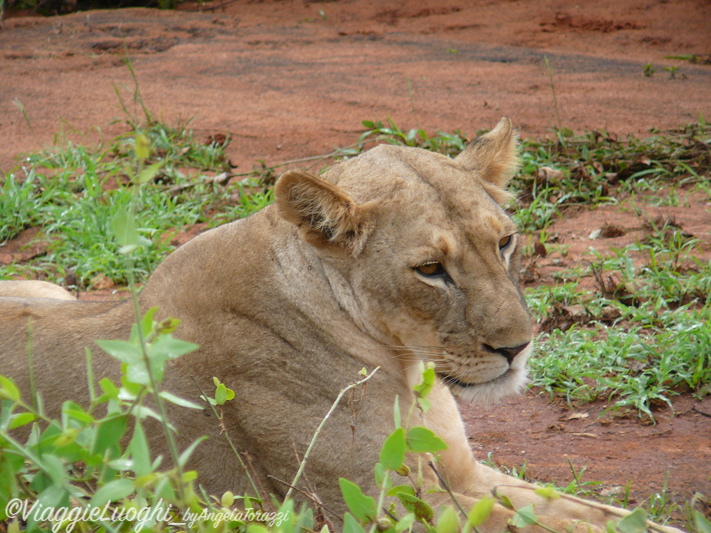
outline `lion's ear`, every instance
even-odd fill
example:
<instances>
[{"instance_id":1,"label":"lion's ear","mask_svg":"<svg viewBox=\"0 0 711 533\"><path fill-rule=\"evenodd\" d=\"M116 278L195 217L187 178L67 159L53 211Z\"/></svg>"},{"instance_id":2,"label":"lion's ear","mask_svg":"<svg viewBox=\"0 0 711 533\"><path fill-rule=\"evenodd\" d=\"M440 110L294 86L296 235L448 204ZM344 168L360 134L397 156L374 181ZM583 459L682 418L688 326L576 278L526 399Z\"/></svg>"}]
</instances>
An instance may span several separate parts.
<instances>
[{"instance_id":1,"label":"lion's ear","mask_svg":"<svg viewBox=\"0 0 711 533\"><path fill-rule=\"evenodd\" d=\"M297 226L306 241L319 248L323 248L336 246L349 250L354 256L361 252L368 234L368 220L364 209L360 207L341 189L313 175L299 171L288 171L280 177L275 187L275 202L282 218Z\"/></svg>"},{"instance_id":2,"label":"lion's ear","mask_svg":"<svg viewBox=\"0 0 711 533\"><path fill-rule=\"evenodd\" d=\"M493 185L501 194L492 195L500 203L505 203L509 196L504 191L509 181L519 168L518 145L518 138L510 119L504 117L493 130L471 142L467 147L455 160L465 168L476 173L478 177L484 181L484 185L491 194L492 190L486 184Z\"/></svg>"}]
</instances>

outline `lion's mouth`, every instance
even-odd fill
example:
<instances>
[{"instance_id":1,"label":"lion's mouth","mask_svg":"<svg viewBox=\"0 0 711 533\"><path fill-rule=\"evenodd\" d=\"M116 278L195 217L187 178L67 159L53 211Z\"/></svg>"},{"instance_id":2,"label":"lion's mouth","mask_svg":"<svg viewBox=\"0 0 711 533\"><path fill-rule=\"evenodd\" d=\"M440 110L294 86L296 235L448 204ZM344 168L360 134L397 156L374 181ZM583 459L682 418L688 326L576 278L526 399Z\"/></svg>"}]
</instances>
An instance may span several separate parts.
<instances>
[{"instance_id":1,"label":"lion's mouth","mask_svg":"<svg viewBox=\"0 0 711 533\"><path fill-rule=\"evenodd\" d=\"M443 381L447 385L450 387L454 386L458 386L464 388L473 387L479 384L478 383L472 382L466 382L462 381L455 377L442 373L436 373Z\"/></svg>"},{"instance_id":2,"label":"lion's mouth","mask_svg":"<svg viewBox=\"0 0 711 533\"><path fill-rule=\"evenodd\" d=\"M464 389L472 389L495 385L502 385L512 379L516 379L517 374L521 373L514 368L510 367L502 373L483 381L464 381L461 379L445 372L436 372L436 374L447 386L453 392L459 389L460 393Z\"/></svg>"}]
</instances>

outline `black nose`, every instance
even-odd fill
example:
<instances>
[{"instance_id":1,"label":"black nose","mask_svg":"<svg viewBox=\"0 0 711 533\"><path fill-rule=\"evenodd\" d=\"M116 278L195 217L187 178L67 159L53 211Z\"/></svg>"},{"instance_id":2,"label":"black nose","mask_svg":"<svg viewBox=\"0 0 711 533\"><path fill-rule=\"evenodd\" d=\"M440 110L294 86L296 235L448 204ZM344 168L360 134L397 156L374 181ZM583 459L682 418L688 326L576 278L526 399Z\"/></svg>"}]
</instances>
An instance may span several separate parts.
<instances>
[{"instance_id":1,"label":"black nose","mask_svg":"<svg viewBox=\"0 0 711 533\"><path fill-rule=\"evenodd\" d=\"M484 347L491 352L496 353L506 358L509 364L513 363L514 358L526 348L527 348L530 343L526 343L515 347L510 347L494 348L489 345L485 344Z\"/></svg>"}]
</instances>

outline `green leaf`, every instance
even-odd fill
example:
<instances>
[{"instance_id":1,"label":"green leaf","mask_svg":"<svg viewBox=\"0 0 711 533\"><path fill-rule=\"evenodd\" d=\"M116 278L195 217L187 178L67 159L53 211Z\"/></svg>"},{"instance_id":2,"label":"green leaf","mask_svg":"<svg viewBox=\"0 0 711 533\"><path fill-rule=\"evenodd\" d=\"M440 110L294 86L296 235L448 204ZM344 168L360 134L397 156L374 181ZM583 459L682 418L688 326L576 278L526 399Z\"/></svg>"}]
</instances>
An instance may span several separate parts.
<instances>
[{"instance_id":1,"label":"green leaf","mask_svg":"<svg viewBox=\"0 0 711 533\"><path fill-rule=\"evenodd\" d=\"M226 398L227 394L225 385L221 383L217 387L215 393L215 401L217 405L222 405L226 402Z\"/></svg>"},{"instance_id":2,"label":"green leaf","mask_svg":"<svg viewBox=\"0 0 711 533\"><path fill-rule=\"evenodd\" d=\"M106 484L98 489L91 499L90 504L93 507L102 507L109 501L113 502L125 498L134 492L134 481L130 479L117 479Z\"/></svg>"},{"instance_id":3,"label":"green leaf","mask_svg":"<svg viewBox=\"0 0 711 533\"><path fill-rule=\"evenodd\" d=\"M363 494L359 486L344 478L339 478L339 484L345 501L350 510L356 518L362 522L368 522L374 520L376 516L376 504L373 498Z\"/></svg>"},{"instance_id":4,"label":"green leaf","mask_svg":"<svg viewBox=\"0 0 711 533\"><path fill-rule=\"evenodd\" d=\"M417 398L417 404L420 409L425 413L431 408L431 403L428 399L424 398Z\"/></svg>"},{"instance_id":5,"label":"green leaf","mask_svg":"<svg viewBox=\"0 0 711 533\"><path fill-rule=\"evenodd\" d=\"M560 498L560 495L551 487L541 487L534 490L535 493L550 502L551 501Z\"/></svg>"},{"instance_id":6,"label":"green leaf","mask_svg":"<svg viewBox=\"0 0 711 533\"><path fill-rule=\"evenodd\" d=\"M136 226L134 217L129 212L127 208L120 208L113 218L111 226L117 242L120 246L136 246L139 244L138 233Z\"/></svg>"},{"instance_id":7,"label":"green leaf","mask_svg":"<svg viewBox=\"0 0 711 533\"><path fill-rule=\"evenodd\" d=\"M0 431L7 431L10 423L12 419L12 411L16 404L11 400L0 400ZM0 437L0 443L4 442Z\"/></svg>"},{"instance_id":8,"label":"green leaf","mask_svg":"<svg viewBox=\"0 0 711 533\"><path fill-rule=\"evenodd\" d=\"M38 418L34 413L27 412L23 413L19 413L12 416L8 429L10 430L18 428L28 424L36 420Z\"/></svg>"},{"instance_id":9,"label":"green leaf","mask_svg":"<svg viewBox=\"0 0 711 533\"><path fill-rule=\"evenodd\" d=\"M144 161L150 157L151 151L151 142L147 135L142 133L138 133L135 138L135 154L136 158L140 161Z\"/></svg>"},{"instance_id":10,"label":"green leaf","mask_svg":"<svg viewBox=\"0 0 711 533\"><path fill-rule=\"evenodd\" d=\"M446 450L448 446L443 440L438 437L429 429L421 426L417 426L410 429L407 434L407 446L410 451L417 453L435 453L439 451Z\"/></svg>"},{"instance_id":11,"label":"green leaf","mask_svg":"<svg viewBox=\"0 0 711 533\"><path fill-rule=\"evenodd\" d=\"M182 321L176 318L172 317L168 317L162 321L157 325L157 330L159 334L166 334L173 333L178 327Z\"/></svg>"},{"instance_id":12,"label":"green leaf","mask_svg":"<svg viewBox=\"0 0 711 533\"><path fill-rule=\"evenodd\" d=\"M133 469L137 478L143 476L148 475L151 471L151 459L149 446L141 423L136 423L133 434L127 451L130 451L133 464Z\"/></svg>"},{"instance_id":13,"label":"green leaf","mask_svg":"<svg viewBox=\"0 0 711 533\"><path fill-rule=\"evenodd\" d=\"M144 184L154 179L165 162L160 161L152 164L145 168L136 176L135 183L139 185Z\"/></svg>"},{"instance_id":14,"label":"green leaf","mask_svg":"<svg viewBox=\"0 0 711 533\"><path fill-rule=\"evenodd\" d=\"M222 496L220 502L221 500L221 505L224 507L230 508L234 504L235 498L234 494L230 491L226 491Z\"/></svg>"},{"instance_id":15,"label":"green leaf","mask_svg":"<svg viewBox=\"0 0 711 533\"><path fill-rule=\"evenodd\" d=\"M533 504L528 505L516 510L516 513L510 521L511 525L515 527L524 527L530 525L536 524L538 521L534 511Z\"/></svg>"},{"instance_id":16,"label":"green leaf","mask_svg":"<svg viewBox=\"0 0 711 533\"><path fill-rule=\"evenodd\" d=\"M429 394L434 384L436 378L434 368L434 363L428 362L422 370L422 381L417 385L413 389L419 398L426 398Z\"/></svg>"},{"instance_id":17,"label":"green leaf","mask_svg":"<svg viewBox=\"0 0 711 533\"><path fill-rule=\"evenodd\" d=\"M67 506L69 502L69 495L67 491L64 487L59 487L55 485L50 485L45 488L37 498L36 503L38 509L42 509L53 508L57 509L64 506ZM36 524L35 520L37 513L30 513L27 530L34 530Z\"/></svg>"},{"instance_id":18,"label":"green leaf","mask_svg":"<svg viewBox=\"0 0 711 533\"><path fill-rule=\"evenodd\" d=\"M41 460L43 469L50 478L56 487L60 487L64 484L66 475L63 463L58 457L50 454L41 454Z\"/></svg>"},{"instance_id":19,"label":"green leaf","mask_svg":"<svg viewBox=\"0 0 711 533\"><path fill-rule=\"evenodd\" d=\"M155 342L151 345L149 352L149 357L151 360L164 361L170 359L174 359L198 349L198 345L193 343L174 338L171 334L166 334L158 337Z\"/></svg>"},{"instance_id":20,"label":"green leaf","mask_svg":"<svg viewBox=\"0 0 711 533\"><path fill-rule=\"evenodd\" d=\"M439 516L437 520L436 528L438 533L456 533L460 531L461 527L461 523L457 513L452 506L446 506Z\"/></svg>"},{"instance_id":21,"label":"green leaf","mask_svg":"<svg viewBox=\"0 0 711 533\"><path fill-rule=\"evenodd\" d=\"M406 450L405 430L400 426L386 439L381 450L380 457L380 462L385 469L392 470L397 470L403 463L405 458Z\"/></svg>"},{"instance_id":22,"label":"green leaf","mask_svg":"<svg viewBox=\"0 0 711 533\"><path fill-rule=\"evenodd\" d=\"M384 480L385 482L386 476L390 481L390 475L389 477L388 472L381 463L376 463L374 470L375 477L376 483L378 487L382 487Z\"/></svg>"},{"instance_id":23,"label":"green leaf","mask_svg":"<svg viewBox=\"0 0 711 533\"><path fill-rule=\"evenodd\" d=\"M19 390L12 380L4 376L0 375L0 399L7 399L15 401L19 401L21 397Z\"/></svg>"},{"instance_id":24,"label":"green leaf","mask_svg":"<svg viewBox=\"0 0 711 533\"><path fill-rule=\"evenodd\" d=\"M694 509L693 515L694 519L694 523L696 528L697 533L711 533L711 522L700 512Z\"/></svg>"},{"instance_id":25,"label":"green leaf","mask_svg":"<svg viewBox=\"0 0 711 533\"><path fill-rule=\"evenodd\" d=\"M619 521L616 526L618 531L621 533L645 533L647 530L647 514L645 510L641 508L640 507Z\"/></svg>"},{"instance_id":26,"label":"green leaf","mask_svg":"<svg viewBox=\"0 0 711 533\"><path fill-rule=\"evenodd\" d=\"M395 526L395 533L402 533L409 530L415 522L416 518L414 513L408 513L400 519Z\"/></svg>"},{"instance_id":27,"label":"green leaf","mask_svg":"<svg viewBox=\"0 0 711 533\"><path fill-rule=\"evenodd\" d=\"M399 402L399 396L396 395L393 412L394 416L395 429L396 428L400 428L401 426L401 416Z\"/></svg>"},{"instance_id":28,"label":"green leaf","mask_svg":"<svg viewBox=\"0 0 711 533\"><path fill-rule=\"evenodd\" d=\"M142 360L128 365L126 372L126 379L132 383L142 385L150 385L150 377L144 361ZM155 376L158 382L158 376Z\"/></svg>"},{"instance_id":29,"label":"green leaf","mask_svg":"<svg viewBox=\"0 0 711 533\"><path fill-rule=\"evenodd\" d=\"M506 508L510 510L514 510L514 506L510 499L506 496L500 493L496 493L496 497L499 503Z\"/></svg>"},{"instance_id":30,"label":"green leaf","mask_svg":"<svg viewBox=\"0 0 711 533\"><path fill-rule=\"evenodd\" d=\"M468 526L475 528L485 523L492 514L494 505L496 500L488 496L484 496L473 506L468 515Z\"/></svg>"},{"instance_id":31,"label":"green leaf","mask_svg":"<svg viewBox=\"0 0 711 533\"><path fill-rule=\"evenodd\" d=\"M155 322L154 317L158 310L158 307L152 307L145 313L141 319L140 323L141 331L143 334L144 338L148 336L153 329Z\"/></svg>"},{"instance_id":32,"label":"green leaf","mask_svg":"<svg viewBox=\"0 0 711 533\"><path fill-rule=\"evenodd\" d=\"M343 533L365 533L363 528L353 516L349 513L345 513L343 529Z\"/></svg>"},{"instance_id":33,"label":"green leaf","mask_svg":"<svg viewBox=\"0 0 711 533\"><path fill-rule=\"evenodd\" d=\"M94 422L94 418L89 414L79 405L72 401L66 401L62 406L63 419L69 418L82 423L85 425L90 424Z\"/></svg>"},{"instance_id":34,"label":"green leaf","mask_svg":"<svg viewBox=\"0 0 711 533\"><path fill-rule=\"evenodd\" d=\"M117 340L96 340L95 342L100 348L113 357L124 363L130 364L142 361L142 356L137 346L127 341Z\"/></svg>"},{"instance_id":35,"label":"green leaf","mask_svg":"<svg viewBox=\"0 0 711 533\"><path fill-rule=\"evenodd\" d=\"M118 399L119 390L110 379L105 377L99 381L99 385L102 390L107 397L114 400Z\"/></svg>"},{"instance_id":36,"label":"green leaf","mask_svg":"<svg viewBox=\"0 0 711 533\"><path fill-rule=\"evenodd\" d=\"M204 410L204 407L191 401L185 399L175 395L166 391L160 391L159 396L169 402L181 407L199 410Z\"/></svg>"},{"instance_id":37,"label":"green leaf","mask_svg":"<svg viewBox=\"0 0 711 533\"><path fill-rule=\"evenodd\" d=\"M386 492L387 496L396 496L400 493L403 493L415 496L416 493L414 488L409 485L398 485L393 487Z\"/></svg>"},{"instance_id":38,"label":"green leaf","mask_svg":"<svg viewBox=\"0 0 711 533\"><path fill-rule=\"evenodd\" d=\"M83 429L77 428L67 429L61 434L53 441L53 445L59 448L72 444L76 439L76 438Z\"/></svg>"},{"instance_id":39,"label":"green leaf","mask_svg":"<svg viewBox=\"0 0 711 533\"><path fill-rule=\"evenodd\" d=\"M119 416L112 418L108 418L101 422L98 426L94 436L94 440L92 444L91 453L96 454L103 455L106 449L118 444L125 433L127 429L127 425L128 421L126 416Z\"/></svg>"},{"instance_id":40,"label":"green leaf","mask_svg":"<svg viewBox=\"0 0 711 533\"><path fill-rule=\"evenodd\" d=\"M426 502L414 496L404 492L401 492L396 495L407 511L414 513L418 521L423 522L431 522L434 516L434 511Z\"/></svg>"},{"instance_id":41,"label":"green leaf","mask_svg":"<svg viewBox=\"0 0 711 533\"><path fill-rule=\"evenodd\" d=\"M106 463L109 468L120 471L134 470L134 461L130 459L121 458L109 461Z\"/></svg>"},{"instance_id":42,"label":"green leaf","mask_svg":"<svg viewBox=\"0 0 711 533\"><path fill-rule=\"evenodd\" d=\"M177 463L181 466L185 466L189 459L192 454L198 445L209 437L203 435L193 442L186 450L182 452Z\"/></svg>"}]
</instances>

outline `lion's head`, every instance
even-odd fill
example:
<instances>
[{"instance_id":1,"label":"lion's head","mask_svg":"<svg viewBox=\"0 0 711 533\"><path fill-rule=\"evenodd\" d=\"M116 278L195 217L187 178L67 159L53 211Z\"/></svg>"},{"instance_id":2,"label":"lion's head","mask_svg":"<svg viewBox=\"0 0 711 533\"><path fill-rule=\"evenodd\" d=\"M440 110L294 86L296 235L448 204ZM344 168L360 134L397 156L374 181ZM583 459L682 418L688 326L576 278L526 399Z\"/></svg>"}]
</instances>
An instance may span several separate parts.
<instances>
[{"instance_id":1,"label":"lion's head","mask_svg":"<svg viewBox=\"0 0 711 533\"><path fill-rule=\"evenodd\" d=\"M518 165L516 136L509 120L504 118L492 132L475 140L455 159L423 150L383 145L332 168L321 179L296 170L285 174L276 185L275 200L282 217L299 227L302 238L318 250L339 303L365 332L388 346L411 367L417 358L436 362L436 370L457 396L466 399L490 399L516 392L525 381L525 362L531 350L532 332L530 317L518 285L520 245L516 227L502 207L509 197L504 189Z\"/></svg>"}]
</instances>

